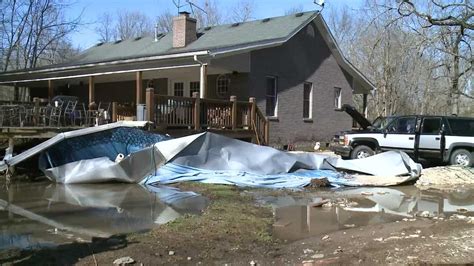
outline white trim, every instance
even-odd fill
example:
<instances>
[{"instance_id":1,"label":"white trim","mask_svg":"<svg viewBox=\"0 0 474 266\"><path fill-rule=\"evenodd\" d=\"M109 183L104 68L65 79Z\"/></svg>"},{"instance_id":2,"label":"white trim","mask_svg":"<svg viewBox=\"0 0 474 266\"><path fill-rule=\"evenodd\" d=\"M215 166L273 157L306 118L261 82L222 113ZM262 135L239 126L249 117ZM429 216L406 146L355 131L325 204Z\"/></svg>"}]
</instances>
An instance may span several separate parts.
<instances>
[{"instance_id":1,"label":"white trim","mask_svg":"<svg viewBox=\"0 0 474 266\"><path fill-rule=\"evenodd\" d=\"M168 91L168 95L171 96L176 96L174 93L174 84L177 83L183 83L183 97L192 97L191 90L191 83L194 82L200 83L199 79L189 78L179 78L177 79L170 79L170 85Z\"/></svg>"},{"instance_id":2,"label":"white trim","mask_svg":"<svg viewBox=\"0 0 474 266\"><path fill-rule=\"evenodd\" d=\"M338 109L342 108L342 88L338 87L334 87L334 107ZM338 92L340 93L337 93Z\"/></svg>"},{"instance_id":3,"label":"white trim","mask_svg":"<svg viewBox=\"0 0 474 266\"><path fill-rule=\"evenodd\" d=\"M25 80L17 81L10 81L0 82L0 84L22 83L40 81L55 80L59 80L77 78L106 75L115 74L127 73L141 71L161 70L170 69L193 67L199 66L199 64L191 64L187 65L173 66L165 67L147 68L137 69L114 71L96 73L88 74L75 75L58 77L42 78Z\"/></svg>"},{"instance_id":4,"label":"white trim","mask_svg":"<svg viewBox=\"0 0 474 266\"><path fill-rule=\"evenodd\" d=\"M36 70L32 70L20 72L12 72L2 73L0 76L7 76L25 74L30 74L46 72L62 70L69 70L81 68L86 68L90 67L112 65L119 64L123 64L150 61L157 60L172 59L186 57L193 57L197 55L208 55L210 51L206 50L207 51L202 51L176 54L153 56L140 58L119 60L107 62L95 63L65 67L52 68Z\"/></svg>"},{"instance_id":5,"label":"white trim","mask_svg":"<svg viewBox=\"0 0 474 266\"><path fill-rule=\"evenodd\" d=\"M304 117L304 111L303 114L303 119L311 119L313 118L312 113L313 115L313 96L314 86L312 82L305 81L303 84L303 111L304 109L304 87L306 84L310 84L309 104L308 117Z\"/></svg>"}]
</instances>

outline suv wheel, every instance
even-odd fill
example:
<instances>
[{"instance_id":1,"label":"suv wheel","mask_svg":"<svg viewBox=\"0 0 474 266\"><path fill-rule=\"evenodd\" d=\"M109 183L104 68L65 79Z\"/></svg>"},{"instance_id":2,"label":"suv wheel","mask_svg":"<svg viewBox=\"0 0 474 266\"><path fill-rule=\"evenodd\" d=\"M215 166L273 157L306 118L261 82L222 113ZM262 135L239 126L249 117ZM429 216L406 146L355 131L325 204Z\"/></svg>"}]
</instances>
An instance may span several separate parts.
<instances>
[{"instance_id":1,"label":"suv wheel","mask_svg":"<svg viewBox=\"0 0 474 266\"><path fill-rule=\"evenodd\" d=\"M351 158L354 159L361 159L369 157L373 155L374 155L374 149L373 151L370 147L363 145L359 145L354 148L351 153Z\"/></svg>"},{"instance_id":2,"label":"suv wheel","mask_svg":"<svg viewBox=\"0 0 474 266\"><path fill-rule=\"evenodd\" d=\"M450 164L453 165L467 166L471 166L473 162L472 154L468 150L462 149L456 149L451 155L450 160Z\"/></svg>"}]
</instances>

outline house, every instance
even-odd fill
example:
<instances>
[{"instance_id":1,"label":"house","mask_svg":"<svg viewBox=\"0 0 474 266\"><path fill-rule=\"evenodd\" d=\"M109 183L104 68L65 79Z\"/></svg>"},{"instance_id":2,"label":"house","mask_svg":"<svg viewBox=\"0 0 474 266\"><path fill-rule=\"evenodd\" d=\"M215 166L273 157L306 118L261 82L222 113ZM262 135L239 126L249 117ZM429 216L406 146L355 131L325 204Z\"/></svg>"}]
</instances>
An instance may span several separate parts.
<instances>
[{"instance_id":1,"label":"house","mask_svg":"<svg viewBox=\"0 0 474 266\"><path fill-rule=\"evenodd\" d=\"M98 43L67 63L19 71L0 73L0 85L29 86L31 97L50 98L58 94L78 96L84 102L94 102L107 101L145 103L145 87L154 87L154 94L189 97L198 92L201 99L221 99L228 100L230 96L236 96L238 101L248 101L250 97L255 97L257 106L267 118L270 124L270 145L309 143L316 141L328 141L335 132L352 128L352 120L349 116L336 110L344 104L352 104L353 94L364 94L364 109L366 109L367 95L374 89L374 85L343 57L320 12L308 12L247 22L196 29L196 20L184 11L173 19L173 32L147 37L116 41L111 43Z\"/></svg>"}]
</instances>

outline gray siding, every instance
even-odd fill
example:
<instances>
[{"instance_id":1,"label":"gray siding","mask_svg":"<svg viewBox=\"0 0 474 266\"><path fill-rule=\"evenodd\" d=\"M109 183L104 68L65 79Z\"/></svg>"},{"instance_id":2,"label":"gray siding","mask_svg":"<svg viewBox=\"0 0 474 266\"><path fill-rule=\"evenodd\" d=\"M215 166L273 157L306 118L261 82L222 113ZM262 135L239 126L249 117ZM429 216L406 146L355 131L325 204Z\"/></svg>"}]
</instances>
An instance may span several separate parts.
<instances>
[{"instance_id":1,"label":"gray siding","mask_svg":"<svg viewBox=\"0 0 474 266\"><path fill-rule=\"evenodd\" d=\"M251 57L250 96L256 97L260 109L265 113L265 95L266 91L265 76L276 76L278 80L278 118L271 122L270 129L270 140L272 145L293 144L306 144L318 141L329 141L337 131L350 129L352 122L350 116L342 112L334 111L334 87L340 87L342 91L342 103L352 103L351 77L345 75L317 30L313 22L297 34L284 45L252 52ZM312 122L303 121L303 82L313 82L313 95Z\"/></svg>"}]
</instances>

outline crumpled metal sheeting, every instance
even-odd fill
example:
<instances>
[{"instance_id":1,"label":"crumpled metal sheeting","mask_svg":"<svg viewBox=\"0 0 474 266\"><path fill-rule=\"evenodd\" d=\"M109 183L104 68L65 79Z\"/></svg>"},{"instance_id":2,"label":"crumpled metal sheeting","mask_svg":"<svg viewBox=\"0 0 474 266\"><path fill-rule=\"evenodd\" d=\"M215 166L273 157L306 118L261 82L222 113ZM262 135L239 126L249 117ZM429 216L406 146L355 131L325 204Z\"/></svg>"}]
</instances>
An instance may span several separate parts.
<instances>
[{"instance_id":1,"label":"crumpled metal sheeting","mask_svg":"<svg viewBox=\"0 0 474 266\"><path fill-rule=\"evenodd\" d=\"M319 169L327 156L312 154L295 154L282 151L273 148L250 143L207 132L208 133L201 134L193 141L178 153L171 161L176 164L193 167L201 169L216 170L233 170L261 175L270 175L286 173L290 172L295 169L305 168L310 169ZM167 140L158 144L162 146L167 145ZM177 142L179 139L171 140Z\"/></svg>"},{"instance_id":2,"label":"crumpled metal sheeting","mask_svg":"<svg viewBox=\"0 0 474 266\"><path fill-rule=\"evenodd\" d=\"M112 161L107 157L101 157L93 159L81 160L56 167L42 170L48 178L59 183L71 184L76 183L98 183L114 181L129 183L139 183L144 177L149 175L166 162L160 152L151 146L129 155L119 162Z\"/></svg>"},{"instance_id":3,"label":"crumpled metal sheeting","mask_svg":"<svg viewBox=\"0 0 474 266\"><path fill-rule=\"evenodd\" d=\"M420 164L414 162L406 153L398 151L390 151L382 153L362 159L348 160L344 160L334 157L329 157L324 161L336 169L341 170L346 170L378 176L392 176L409 175L412 177L419 177L421 173L422 167Z\"/></svg>"}]
</instances>

